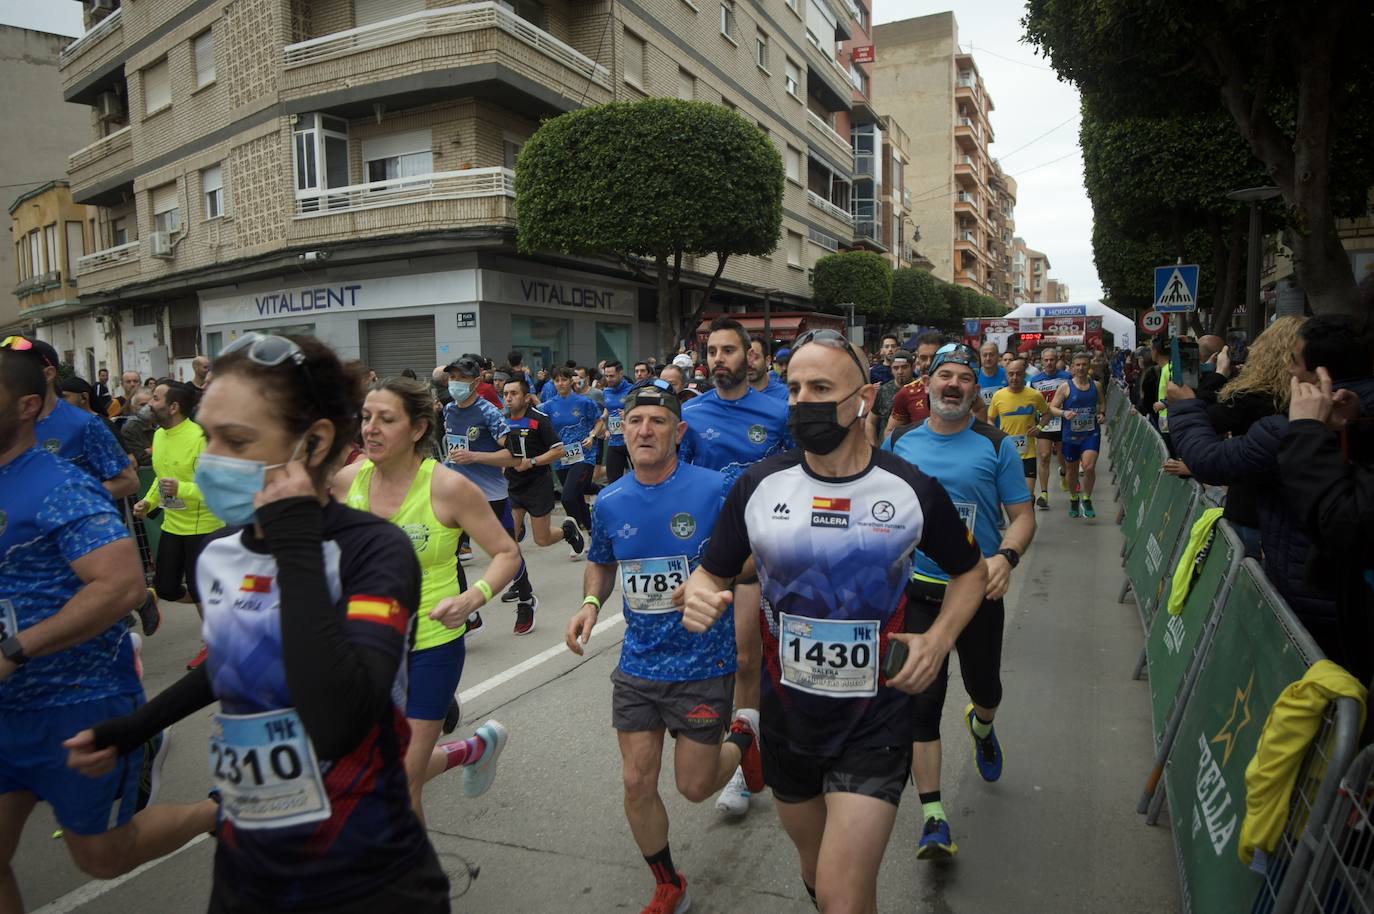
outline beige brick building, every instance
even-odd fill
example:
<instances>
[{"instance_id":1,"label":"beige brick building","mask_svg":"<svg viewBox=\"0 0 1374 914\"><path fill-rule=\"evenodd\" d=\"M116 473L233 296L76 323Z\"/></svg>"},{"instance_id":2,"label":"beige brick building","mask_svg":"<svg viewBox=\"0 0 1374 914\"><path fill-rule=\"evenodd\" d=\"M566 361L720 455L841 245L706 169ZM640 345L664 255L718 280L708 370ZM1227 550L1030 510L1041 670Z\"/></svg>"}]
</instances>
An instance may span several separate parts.
<instances>
[{"instance_id":1,"label":"beige brick building","mask_svg":"<svg viewBox=\"0 0 1374 914\"><path fill-rule=\"evenodd\" d=\"M1013 291L1015 303L1019 305L1027 302L1036 303L1059 301L1048 297L1051 281L1049 277L1050 263L1049 258L1044 254L1029 248L1023 238L1015 237L1013 241Z\"/></svg>"},{"instance_id":2,"label":"beige brick building","mask_svg":"<svg viewBox=\"0 0 1374 914\"><path fill-rule=\"evenodd\" d=\"M849 193L855 168L850 137L851 81L836 57L837 41L852 33L854 10L845 0L479 0L217 0L139 0L112 11L88 10L88 32L61 55L65 99L90 107L92 144L72 154L69 167L75 199L100 205L99 248L77 267L83 304L118 309L122 363L148 372L165 350L174 372L249 329L306 330L385 373L409 366L420 371L465 351L524 350L532 363L638 357L656 349L652 293L609 260L518 256L514 246L513 169L519 148L545 118L583 105L657 95L724 103L759 125L779 148L787 168L783 234L772 256L730 260L716 305L749 306L769 290L775 307L797 306L809 299L809 269L819 255L854 242ZM715 258L687 264L703 285Z\"/></svg>"},{"instance_id":3,"label":"beige brick building","mask_svg":"<svg viewBox=\"0 0 1374 914\"><path fill-rule=\"evenodd\" d=\"M989 117L995 107L972 56L960 49L954 15L947 12L878 25L872 30L877 54L872 70L874 105L894 118L910 133L909 186L911 190L910 219L920 228L920 253L930 260L935 276L997 297L1010 305L1010 297L1000 294L1009 246L1001 226L1010 219L1016 189L998 176L988 149L995 139Z\"/></svg>"}]
</instances>

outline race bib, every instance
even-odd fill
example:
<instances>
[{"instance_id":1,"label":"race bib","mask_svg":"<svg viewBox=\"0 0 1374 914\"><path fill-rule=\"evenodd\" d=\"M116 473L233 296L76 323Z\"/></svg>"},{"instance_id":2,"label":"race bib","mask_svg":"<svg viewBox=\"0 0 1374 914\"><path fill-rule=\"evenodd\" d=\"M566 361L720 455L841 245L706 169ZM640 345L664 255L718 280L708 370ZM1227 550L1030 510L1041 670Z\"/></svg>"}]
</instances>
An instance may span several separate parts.
<instances>
[{"instance_id":1,"label":"race bib","mask_svg":"<svg viewBox=\"0 0 1374 914\"><path fill-rule=\"evenodd\" d=\"M186 506L184 500L178 497L166 498L161 499L160 503L163 508L167 510L184 510Z\"/></svg>"},{"instance_id":2,"label":"race bib","mask_svg":"<svg viewBox=\"0 0 1374 914\"><path fill-rule=\"evenodd\" d=\"M966 527L970 533L974 532L977 512L977 505L969 503L953 502L961 520L965 523Z\"/></svg>"},{"instance_id":3,"label":"race bib","mask_svg":"<svg viewBox=\"0 0 1374 914\"><path fill-rule=\"evenodd\" d=\"M1077 413L1070 421L1070 430L1074 433L1089 433L1094 430L1096 423L1096 416L1092 414L1082 415Z\"/></svg>"},{"instance_id":4,"label":"race bib","mask_svg":"<svg viewBox=\"0 0 1374 914\"><path fill-rule=\"evenodd\" d=\"M779 643L782 684L809 694L838 698L872 697L876 695L878 682L879 622L872 620L822 620L780 612L779 620L781 637Z\"/></svg>"},{"instance_id":5,"label":"race bib","mask_svg":"<svg viewBox=\"0 0 1374 914\"><path fill-rule=\"evenodd\" d=\"M1011 439L1019 454L1020 453L1024 453L1027 447L1027 435L1011 435Z\"/></svg>"},{"instance_id":6,"label":"race bib","mask_svg":"<svg viewBox=\"0 0 1374 914\"><path fill-rule=\"evenodd\" d=\"M298 714L292 709L245 715L216 714L209 740L210 775L221 792L223 811L236 827L247 830L283 828L327 820L332 810L314 750Z\"/></svg>"},{"instance_id":7,"label":"race bib","mask_svg":"<svg viewBox=\"0 0 1374 914\"><path fill-rule=\"evenodd\" d=\"M980 388L980 394L984 404L989 406L993 397L1000 388Z\"/></svg>"},{"instance_id":8,"label":"race bib","mask_svg":"<svg viewBox=\"0 0 1374 914\"><path fill-rule=\"evenodd\" d=\"M628 610L646 614L662 614L680 611L671 603L674 590L685 582L690 572L687 556L676 556L625 561L620 563L622 597Z\"/></svg>"},{"instance_id":9,"label":"race bib","mask_svg":"<svg viewBox=\"0 0 1374 914\"><path fill-rule=\"evenodd\" d=\"M1169 429L1167 414L1163 413L1158 414L1159 430L1162 433L1167 433Z\"/></svg>"},{"instance_id":10,"label":"race bib","mask_svg":"<svg viewBox=\"0 0 1374 914\"><path fill-rule=\"evenodd\" d=\"M12 601L5 599L0 599L0 625L3 629L0 633L0 641L16 635L19 631L16 609Z\"/></svg>"},{"instance_id":11,"label":"race bib","mask_svg":"<svg viewBox=\"0 0 1374 914\"><path fill-rule=\"evenodd\" d=\"M565 454L559 461L559 467L565 467L572 466L583 461L584 454L582 442L578 441L570 444L565 444Z\"/></svg>"},{"instance_id":12,"label":"race bib","mask_svg":"<svg viewBox=\"0 0 1374 914\"><path fill-rule=\"evenodd\" d=\"M461 435L445 434L445 441L449 451L456 449L462 451L469 451L469 440L466 435Z\"/></svg>"},{"instance_id":13,"label":"race bib","mask_svg":"<svg viewBox=\"0 0 1374 914\"><path fill-rule=\"evenodd\" d=\"M1043 427L1043 431L1051 433L1061 431L1061 419L1055 417L1047 420Z\"/></svg>"},{"instance_id":14,"label":"race bib","mask_svg":"<svg viewBox=\"0 0 1374 914\"><path fill-rule=\"evenodd\" d=\"M608 416L608 431L610 435L621 435L622 431L622 423L623 415L617 412Z\"/></svg>"}]
</instances>

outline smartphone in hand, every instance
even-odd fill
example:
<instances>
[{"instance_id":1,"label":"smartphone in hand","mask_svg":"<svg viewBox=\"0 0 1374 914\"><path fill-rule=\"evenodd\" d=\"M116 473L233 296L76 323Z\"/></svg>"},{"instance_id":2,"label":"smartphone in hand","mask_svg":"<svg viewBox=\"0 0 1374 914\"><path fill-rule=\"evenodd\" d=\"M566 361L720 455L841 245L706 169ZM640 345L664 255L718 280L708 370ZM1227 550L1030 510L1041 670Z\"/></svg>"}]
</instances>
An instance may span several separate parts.
<instances>
[{"instance_id":1,"label":"smartphone in hand","mask_svg":"<svg viewBox=\"0 0 1374 914\"><path fill-rule=\"evenodd\" d=\"M1198 342L1191 340L1175 338L1171 340L1171 378L1174 383L1196 390L1200 382L1200 356Z\"/></svg>"},{"instance_id":2,"label":"smartphone in hand","mask_svg":"<svg viewBox=\"0 0 1374 914\"><path fill-rule=\"evenodd\" d=\"M881 662L880 672L885 679L891 679L899 673L905 664L909 655L909 649L906 642L898 640L889 640Z\"/></svg>"}]
</instances>

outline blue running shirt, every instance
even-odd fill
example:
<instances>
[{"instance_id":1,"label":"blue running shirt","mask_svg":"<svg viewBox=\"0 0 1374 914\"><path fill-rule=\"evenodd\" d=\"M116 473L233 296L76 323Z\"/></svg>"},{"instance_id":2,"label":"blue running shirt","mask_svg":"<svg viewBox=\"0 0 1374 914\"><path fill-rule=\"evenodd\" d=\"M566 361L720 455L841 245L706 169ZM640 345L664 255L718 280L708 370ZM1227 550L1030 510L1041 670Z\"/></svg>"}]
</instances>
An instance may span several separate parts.
<instances>
[{"instance_id":1,"label":"blue running shirt","mask_svg":"<svg viewBox=\"0 0 1374 914\"><path fill-rule=\"evenodd\" d=\"M620 383L614 387L604 388L603 397L607 416L608 446L623 447L624 443L623 435L620 431L623 414L623 404L624 398L633 385L623 376Z\"/></svg>"},{"instance_id":2,"label":"blue running shirt","mask_svg":"<svg viewBox=\"0 0 1374 914\"><path fill-rule=\"evenodd\" d=\"M567 397L555 396L540 402L539 409L549 417L560 440L568 447L581 444L591 433L602 411L591 398L571 392ZM581 462L595 463L595 449L585 449ZM555 465L560 468L577 462L564 459Z\"/></svg>"},{"instance_id":3,"label":"blue running shirt","mask_svg":"<svg viewBox=\"0 0 1374 914\"><path fill-rule=\"evenodd\" d=\"M715 389L687 401L682 407L682 417L689 427L679 447L679 458L685 462L720 471L732 480L751 465L767 457L794 448L787 425L788 407L786 402L748 388L744 396L736 400L723 400Z\"/></svg>"},{"instance_id":4,"label":"blue running shirt","mask_svg":"<svg viewBox=\"0 0 1374 914\"><path fill-rule=\"evenodd\" d=\"M677 682L714 678L734 672L737 664L732 609L703 634L690 633L682 624L681 611L636 612L631 607L632 601L656 610L663 606L663 597L694 570L715 528L728 484L720 473L679 462L673 473L663 482L649 486L640 484L631 471L603 490L595 502L588 561L604 565L619 564L619 580L627 625L619 666L624 673L646 679ZM678 568L670 560L686 557L687 569ZM637 560L669 560L638 566Z\"/></svg>"},{"instance_id":5,"label":"blue running shirt","mask_svg":"<svg viewBox=\"0 0 1374 914\"><path fill-rule=\"evenodd\" d=\"M765 395L779 400L785 404L788 402L788 386L780 381L770 372L768 386L761 392Z\"/></svg>"},{"instance_id":6,"label":"blue running shirt","mask_svg":"<svg viewBox=\"0 0 1374 914\"><path fill-rule=\"evenodd\" d=\"M1052 402L1055 394L1061 384L1071 379L1071 374L1066 371L1058 371L1051 373L1042 373L1028 382L1030 386L1042 394L1047 403ZM1051 433L1060 432L1062 424L1059 418L1051 416L1046 418L1042 426L1044 430Z\"/></svg>"},{"instance_id":7,"label":"blue running shirt","mask_svg":"<svg viewBox=\"0 0 1374 914\"><path fill-rule=\"evenodd\" d=\"M0 599L13 607L20 631L55 615L85 584L70 568L70 563L101 547L130 535L107 492L90 476L39 446L24 452L0 468L0 492L4 493L0 515ZM132 649L119 622L94 637L57 653L31 659L0 685L0 711L22 711L70 705L129 693L134 679Z\"/></svg>"},{"instance_id":8,"label":"blue running shirt","mask_svg":"<svg viewBox=\"0 0 1374 914\"><path fill-rule=\"evenodd\" d=\"M1003 506L1027 502L1032 498L1026 487L1020 453L1011 437L982 421L973 420L965 429L953 435L943 435L932 432L928 422L883 442L883 449L894 453L936 480L946 490L984 557L994 555L1001 545L1002 532L999 528ZM948 576L933 557L919 550L915 558L915 571L921 575L947 581Z\"/></svg>"},{"instance_id":9,"label":"blue running shirt","mask_svg":"<svg viewBox=\"0 0 1374 914\"><path fill-rule=\"evenodd\" d=\"M462 449L486 453L504 452L505 448L498 442L509 434L508 423L499 409L479 396L468 407L459 407L456 402L446 405L443 412L445 425L444 448L445 459L456 441ZM488 502L507 499L508 484L502 467L477 464L458 465L445 460L443 464L461 474L477 485Z\"/></svg>"},{"instance_id":10,"label":"blue running shirt","mask_svg":"<svg viewBox=\"0 0 1374 914\"><path fill-rule=\"evenodd\" d=\"M1071 379L1068 383L1068 393L1060 409L1072 410L1076 413L1073 419L1065 420L1068 439L1075 441L1085 441L1097 433L1097 414L1099 410L1097 383L1090 380L1088 390L1080 389Z\"/></svg>"},{"instance_id":11,"label":"blue running shirt","mask_svg":"<svg viewBox=\"0 0 1374 914\"><path fill-rule=\"evenodd\" d=\"M977 375L981 399L985 405L990 404L992 396L1000 389L1008 385L1005 368L999 365L997 371L992 375L985 375L980 366Z\"/></svg>"},{"instance_id":12,"label":"blue running shirt","mask_svg":"<svg viewBox=\"0 0 1374 914\"><path fill-rule=\"evenodd\" d=\"M50 452L68 460L101 483L117 476L130 464L129 458L116 438L96 415L77 408L59 398L53 411L35 424L35 434L38 444Z\"/></svg>"}]
</instances>

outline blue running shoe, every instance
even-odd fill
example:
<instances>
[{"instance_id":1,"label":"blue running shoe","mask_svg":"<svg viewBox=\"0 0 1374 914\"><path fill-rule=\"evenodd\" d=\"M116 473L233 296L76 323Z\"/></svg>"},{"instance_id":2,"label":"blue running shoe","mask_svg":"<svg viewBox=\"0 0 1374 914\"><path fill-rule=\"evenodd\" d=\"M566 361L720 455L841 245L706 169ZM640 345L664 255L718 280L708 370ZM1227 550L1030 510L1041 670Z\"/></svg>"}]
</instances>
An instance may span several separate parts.
<instances>
[{"instance_id":1,"label":"blue running shoe","mask_svg":"<svg viewBox=\"0 0 1374 914\"><path fill-rule=\"evenodd\" d=\"M495 777L497 763L509 736L507 729L498 721L493 719L478 727L474 734L482 739L484 746L483 754L476 762L464 767L462 774L462 786L464 795L471 798L481 796L489 789Z\"/></svg>"},{"instance_id":2,"label":"blue running shoe","mask_svg":"<svg viewBox=\"0 0 1374 914\"><path fill-rule=\"evenodd\" d=\"M1079 503L1076 497L1071 497L1070 503L1068 509L1068 516L1071 518L1075 518L1079 517Z\"/></svg>"},{"instance_id":3,"label":"blue running shoe","mask_svg":"<svg viewBox=\"0 0 1374 914\"><path fill-rule=\"evenodd\" d=\"M957 846L952 839L948 822L942 819L928 818L925 823L918 845L917 858L925 860L950 858L957 854Z\"/></svg>"},{"instance_id":4,"label":"blue running shoe","mask_svg":"<svg viewBox=\"0 0 1374 914\"><path fill-rule=\"evenodd\" d=\"M973 730L975 718L974 706L971 702L966 707L964 716L966 724L974 743L974 760L981 777L988 782L995 782L1001 777L1003 766L1003 754L994 730L990 730L986 738L979 738Z\"/></svg>"},{"instance_id":5,"label":"blue running shoe","mask_svg":"<svg viewBox=\"0 0 1374 914\"><path fill-rule=\"evenodd\" d=\"M1091 499L1087 498L1081 499L1081 508L1082 516L1086 518L1095 518L1095 511Z\"/></svg>"}]
</instances>

